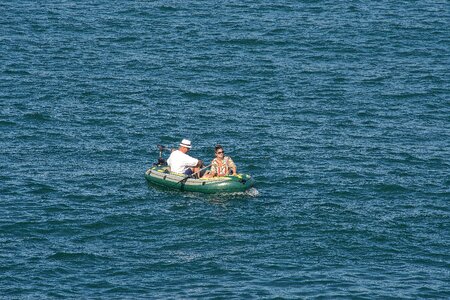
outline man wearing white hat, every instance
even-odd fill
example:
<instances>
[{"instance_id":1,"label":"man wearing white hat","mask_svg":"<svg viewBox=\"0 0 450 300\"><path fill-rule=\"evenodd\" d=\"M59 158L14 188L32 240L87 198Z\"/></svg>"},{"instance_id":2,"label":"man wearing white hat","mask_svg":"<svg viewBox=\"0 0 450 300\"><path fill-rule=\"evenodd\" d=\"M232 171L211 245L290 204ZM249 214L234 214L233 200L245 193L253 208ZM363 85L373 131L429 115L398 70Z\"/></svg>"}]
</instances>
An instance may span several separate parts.
<instances>
[{"instance_id":1,"label":"man wearing white hat","mask_svg":"<svg viewBox=\"0 0 450 300\"><path fill-rule=\"evenodd\" d=\"M202 165L202 161L198 159L192 157L187 154L191 148L191 140L183 139L180 144L180 146L178 150L173 151L167 160L168 165L169 165L172 172L188 175L190 175L198 171L201 165Z\"/></svg>"}]
</instances>

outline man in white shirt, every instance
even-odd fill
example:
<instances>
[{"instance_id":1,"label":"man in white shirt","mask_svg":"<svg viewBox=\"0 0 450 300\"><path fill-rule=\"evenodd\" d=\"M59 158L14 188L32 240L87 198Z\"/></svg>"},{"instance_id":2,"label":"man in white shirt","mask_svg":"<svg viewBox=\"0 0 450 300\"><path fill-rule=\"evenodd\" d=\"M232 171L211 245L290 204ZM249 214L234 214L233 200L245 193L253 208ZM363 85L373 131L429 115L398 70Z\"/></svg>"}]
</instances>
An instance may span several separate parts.
<instances>
[{"instance_id":1,"label":"man in white shirt","mask_svg":"<svg viewBox=\"0 0 450 300\"><path fill-rule=\"evenodd\" d=\"M171 172L173 172L188 175L195 173L200 170L200 166L203 164L201 160L192 157L187 154L191 148L191 140L183 139L178 150L173 151L167 160L168 165L170 166Z\"/></svg>"}]
</instances>

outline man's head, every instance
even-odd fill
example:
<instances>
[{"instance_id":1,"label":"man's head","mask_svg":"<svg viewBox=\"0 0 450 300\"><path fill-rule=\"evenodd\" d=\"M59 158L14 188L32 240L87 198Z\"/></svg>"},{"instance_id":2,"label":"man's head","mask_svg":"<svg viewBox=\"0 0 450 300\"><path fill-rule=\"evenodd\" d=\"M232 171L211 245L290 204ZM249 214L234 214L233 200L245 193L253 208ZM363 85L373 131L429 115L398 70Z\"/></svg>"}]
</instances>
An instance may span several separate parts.
<instances>
[{"instance_id":1,"label":"man's head","mask_svg":"<svg viewBox=\"0 0 450 300\"><path fill-rule=\"evenodd\" d=\"M179 150L183 152L183 153L187 153L191 148L192 147L191 145L191 141L186 139L183 139L180 144L180 146Z\"/></svg>"}]
</instances>

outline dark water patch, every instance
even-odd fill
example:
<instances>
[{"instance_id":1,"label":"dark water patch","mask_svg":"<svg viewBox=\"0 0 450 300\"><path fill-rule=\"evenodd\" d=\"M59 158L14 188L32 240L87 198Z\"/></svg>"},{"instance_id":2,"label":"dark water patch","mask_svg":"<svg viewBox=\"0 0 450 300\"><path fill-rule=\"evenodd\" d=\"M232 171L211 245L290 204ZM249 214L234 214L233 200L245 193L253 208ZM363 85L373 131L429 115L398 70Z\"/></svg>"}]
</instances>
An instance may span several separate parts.
<instances>
[{"instance_id":1,"label":"dark water patch","mask_svg":"<svg viewBox=\"0 0 450 300\"><path fill-rule=\"evenodd\" d=\"M47 259L52 260L64 262L75 263L88 263L99 262L109 258L98 255L90 253L76 252L57 252L47 257Z\"/></svg>"},{"instance_id":2,"label":"dark water patch","mask_svg":"<svg viewBox=\"0 0 450 300\"><path fill-rule=\"evenodd\" d=\"M35 112L31 113L25 113L23 117L27 120L36 121L49 121L51 120L51 116L49 114L38 112Z\"/></svg>"},{"instance_id":3,"label":"dark water patch","mask_svg":"<svg viewBox=\"0 0 450 300\"><path fill-rule=\"evenodd\" d=\"M26 76L33 75L29 72L24 70L20 70L6 69L7 70L3 70L3 74L7 75L22 76Z\"/></svg>"},{"instance_id":4,"label":"dark water patch","mask_svg":"<svg viewBox=\"0 0 450 300\"><path fill-rule=\"evenodd\" d=\"M182 95L187 98L191 100L196 100L205 99L209 97L209 95L201 92L189 91L185 91Z\"/></svg>"},{"instance_id":5,"label":"dark water patch","mask_svg":"<svg viewBox=\"0 0 450 300\"><path fill-rule=\"evenodd\" d=\"M174 7L175 6L164 5L160 5L162 6L158 6L158 8L160 11L167 12L175 12L180 11L180 8Z\"/></svg>"},{"instance_id":6,"label":"dark water patch","mask_svg":"<svg viewBox=\"0 0 450 300\"><path fill-rule=\"evenodd\" d=\"M17 125L17 123L12 121L4 120L0 120L0 126L3 127L13 127Z\"/></svg>"},{"instance_id":7,"label":"dark water patch","mask_svg":"<svg viewBox=\"0 0 450 300\"><path fill-rule=\"evenodd\" d=\"M374 186L375 190L380 192L387 193L396 193L407 192L407 191L411 192L411 189L398 184L390 183L381 183Z\"/></svg>"},{"instance_id":8,"label":"dark water patch","mask_svg":"<svg viewBox=\"0 0 450 300\"><path fill-rule=\"evenodd\" d=\"M55 188L50 185L36 182L29 182L26 186L30 191L31 194L38 195L45 195L57 191Z\"/></svg>"},{"instance_id":9,"label":"dark water patch","mask_svg":"<svg viewBox=\"0 0 450 300\"><path fill-rule=\"evenodd\" d=\"M103 43L107 43L108 45L113 44L122 44L135 43L140 41L142 39L138 36L125 36L121 37L101 37L96 40Z\"/></svg>"},{"instance_id":10,"label":"dark water patch","mask_svg":"<svg viewBox=\"0 0 450 300\"><path fill-rule=\"evenodd\" d=\"M227 45L246 46L258 46L266 44L266 41L256 38L233 38L235 39L223 40L216 40L216 43L223 45Z\"/></svg>"}]
</instances>

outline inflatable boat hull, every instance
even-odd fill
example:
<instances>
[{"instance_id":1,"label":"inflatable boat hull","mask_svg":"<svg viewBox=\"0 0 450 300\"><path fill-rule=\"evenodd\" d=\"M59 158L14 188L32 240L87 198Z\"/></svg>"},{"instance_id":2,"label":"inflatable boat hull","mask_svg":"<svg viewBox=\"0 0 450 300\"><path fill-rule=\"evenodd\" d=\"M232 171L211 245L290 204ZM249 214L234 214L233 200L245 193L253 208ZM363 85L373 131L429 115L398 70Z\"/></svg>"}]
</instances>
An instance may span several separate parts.
<instances>
[{"instance_id":1,"label":"inflatable boat hull","mask_svg":"<svg viewBox=\"0 0 450 300\"><path fill-rule=\"evenodd\" d=\"M205 179L199 179L189 178L185 181L185 175L169 172L166 167L154 166L146 171L145 176L146 180L150 183L176 190L192 192L209 193L207 194L218 193L230 193L243 192L251 188L254 184L254 180L251 176L243 174L239 174L235 176L218 177Z\"/></svg>"}]
</instances>

